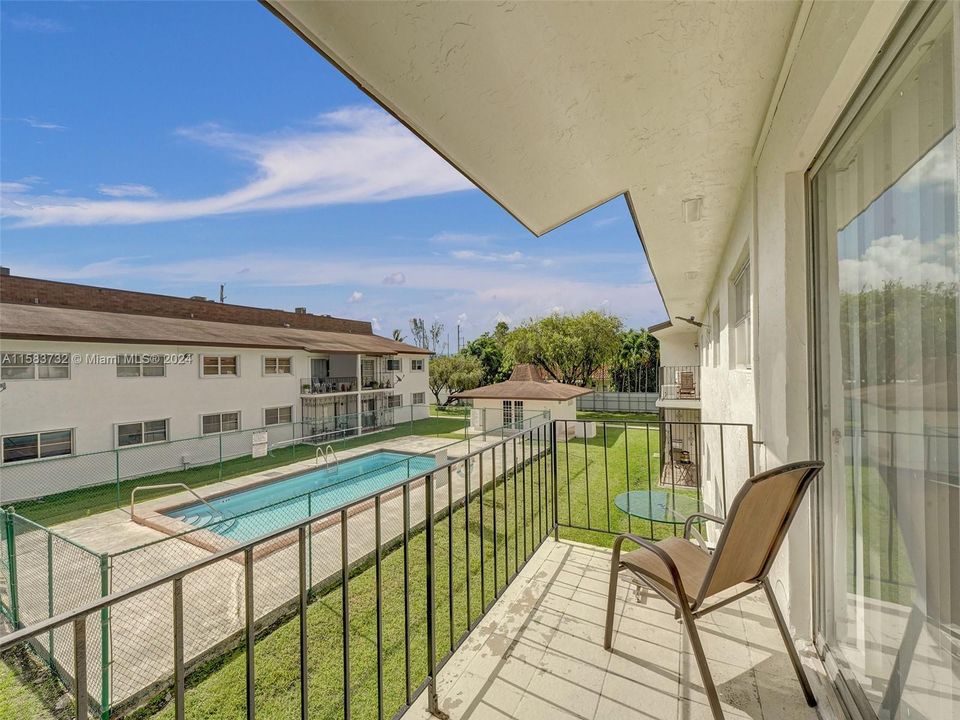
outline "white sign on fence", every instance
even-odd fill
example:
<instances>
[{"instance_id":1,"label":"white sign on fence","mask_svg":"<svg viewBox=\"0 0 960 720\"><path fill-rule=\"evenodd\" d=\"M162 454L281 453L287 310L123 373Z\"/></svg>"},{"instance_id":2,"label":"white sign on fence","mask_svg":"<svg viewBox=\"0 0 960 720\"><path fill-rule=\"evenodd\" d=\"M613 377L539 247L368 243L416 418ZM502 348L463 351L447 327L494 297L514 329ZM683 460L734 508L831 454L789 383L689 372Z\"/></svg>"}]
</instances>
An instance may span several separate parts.
<instances>
[{"instance_id":1,"label":"white sign on fence","mask_svg":"<svg viewBox=\"0 0 960 720\"><path fill-rule=\"evenodd\" d=\"M258 431L252 433L252 457L255 458L266 457L268 450L268 431Z\"/></svg>"}]
</instances>

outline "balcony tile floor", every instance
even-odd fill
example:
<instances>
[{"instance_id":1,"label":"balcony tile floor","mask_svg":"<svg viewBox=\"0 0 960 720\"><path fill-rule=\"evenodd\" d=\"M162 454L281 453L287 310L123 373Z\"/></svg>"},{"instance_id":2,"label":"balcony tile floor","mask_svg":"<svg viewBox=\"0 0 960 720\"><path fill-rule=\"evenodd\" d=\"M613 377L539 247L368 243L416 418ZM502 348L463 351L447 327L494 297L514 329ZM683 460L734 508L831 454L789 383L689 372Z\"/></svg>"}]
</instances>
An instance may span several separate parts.
<instances>
[{"instance_id":1,"label":"balcony tile floor","mask_svg":"<svg viewBox=\"0 0 960 720\"><path fill-rule=\"evenodd\" d=\"M578 544L548 540L437 676L439 706L453 720L666 720L708 720L711 716L687 639L669 606L655 594L640 589L630 579L620 577L613 652L606 652L602 645L610 551ZM700 633L727 718L798 720L841 717L825 688L822 665L809 652L803 658L821 703L818 709L807 708L762 592L732 604L700 620ZM425 692L404 716L405 720L429 719Z\"/></svg>"}]
</instances>

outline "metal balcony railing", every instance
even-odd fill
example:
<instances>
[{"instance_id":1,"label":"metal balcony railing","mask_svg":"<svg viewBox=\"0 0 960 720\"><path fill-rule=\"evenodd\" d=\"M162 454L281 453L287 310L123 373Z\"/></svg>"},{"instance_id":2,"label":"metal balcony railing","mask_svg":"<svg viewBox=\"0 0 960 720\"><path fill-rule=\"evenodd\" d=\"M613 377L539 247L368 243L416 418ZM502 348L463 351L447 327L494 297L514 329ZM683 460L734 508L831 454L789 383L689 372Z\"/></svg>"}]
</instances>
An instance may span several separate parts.
<instances>
[{"instance_id":1,"label":"metal balcony railing","mask_svg":"<svg viewBox=\"0 0 960 720\"><path fill-rule=\"evenodd\" d=\"M177 718L183 718L187 693L203 693L203 684L188 685L188 674L203 671L215 658L198 650L198 632L212 621L227 622L217 609L225 591L237 609L235 634L215 647L218 653L238 652L243 659L246 718L257 718L257 666L272 656L293 654L290 706L301 705L301 718L324 716L333 702L349 717L357 688L367 687L378 717L397 717L424 691L431 710L437 710L436 676L550 534L588 541L598 533L634 533L656 539L683 531L683 517L646 518L639 500L623 505L622 496L639 492L651 507L663 493L677 494L699 508L706 493L716 514L726 515L728 477L740 482L753 473L753 442L751 426L707 423L551 421L538 420L472 450L450 446L432 468L318 514L219 551L0 637L0 651L43 648L52 633L61 633L57 668L75 697L77 718L111 715L111 692L122 665L144 663L143 644L160 647L148 660L164 664L144 695L118 709L122 714L145 702L161 705L169 698ZM340 632L315 631L316 620L333 612ZM173 640L169 645L136 641L147 630ZM278 632L290 624L295 632Z\"/></svg>"},{"instance_id":2,"label":"metal balcony railing","mask_svg":"<svg viewBox=\"0 0 960 720\"><path fill-rule=\"evenodd\" d=\"M378 371L371 374L365 375L361 377L361 389L366 390L381 390L392 389L394 386L396 373L389 371Z\"/></svg>"},{"instance_id":3,"label":"metal balcony railing","mask_svg":"<svg viewBox=\"0 0 960 720\"><path fill-rule=\"evenodd\" d=\"M700 400L700 366L660 366L659 371L659 400Z\"/></svg>"},{"instance_id":4,"label":"metal balcony railing","mask_svg":"<svg viewBox=\"0 0 960 720\"><path fill-rule=\"evenodd\" d=\"M314 377L302 378L300 381L302 395L318 395L345 392L355 392L358 387L358 378L354 376L347 376L337 377L330 376L326 377Z\"/></svg>"}]
</instances>

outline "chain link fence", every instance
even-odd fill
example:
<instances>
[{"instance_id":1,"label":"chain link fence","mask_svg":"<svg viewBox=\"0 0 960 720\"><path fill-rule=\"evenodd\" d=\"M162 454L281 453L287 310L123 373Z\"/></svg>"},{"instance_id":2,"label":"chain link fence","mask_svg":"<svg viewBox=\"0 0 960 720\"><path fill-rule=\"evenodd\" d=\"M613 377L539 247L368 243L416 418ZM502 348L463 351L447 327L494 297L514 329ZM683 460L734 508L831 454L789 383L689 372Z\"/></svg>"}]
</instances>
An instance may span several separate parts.
<instances>
[{"instance_id":1,"label":"chain link fence","mask_svg":"<svg viewBox=\"0 0 960 720\"><path fill-rule=\"evenodd\" d=\"M304 434L301 427L286 426L270 436L265 457L284 461L313 460L318 467L317 450L330 445L344 451L421 430L450 441L368 472L331 475L320 487L234 516L210 519L207 523L172 536L113 553L97 553L7 508L2 514L0 585L0 610L13 628L28 626L108 594L134 588L152 578L210 557L210 553L240 544L355 501L357 497L378 492L390 519L385 527L394 538L403 530L393 516L399 516L403 483L455 455L469 454L472 448L521 434L548 419L548 415L534 415L507 428L485 428L482 433L468 432L469 407L463 417L424 427L415 419L385 432L336 437ZM118 717L170 681L172 595L169 588L156 588L102 612L101 622L88 624L88 657L89 706ZM134 485L168 482L185 471L177 469L178 454L189 454L191 461L209 472L209 483L225 476L222 469L231 455L244 459L243 474L263 468L250 463L252 437L250 432L195 439L112 453L116 467L112 481L105 484L112 494L91 496L109 509L123 506ZM212 659L231 649L242 640L244 564L239 554L196 572L183 587L184 594L206 610L192 615L185 624L184 636L188 657ZM258 621L268 625L291 610L280 599L295 596L296 588L286 587L296 534L275 538L257 548L258 583L264 586L254 594ZM337 557L329 551L340 534L335 517L311 524L308 543L310 588L320 588L332 578ZM63 625L30 644L37 656L71 689L74 658L72 629ZM472 472L493 478L518 461L513 448ZM468 470L462 463L449 479L462 495ZM58 502L71 502L91 495L83 485L71 496L57 498ZM422 498L423 488L414 483L408 492ZM144 475L145 468L172 468ZM81 463L90 463L90 456L80 456ZM390 409L395 418L403 409ZM397 486L394 493L382 489Z\"/></svg>"}]
</instances>

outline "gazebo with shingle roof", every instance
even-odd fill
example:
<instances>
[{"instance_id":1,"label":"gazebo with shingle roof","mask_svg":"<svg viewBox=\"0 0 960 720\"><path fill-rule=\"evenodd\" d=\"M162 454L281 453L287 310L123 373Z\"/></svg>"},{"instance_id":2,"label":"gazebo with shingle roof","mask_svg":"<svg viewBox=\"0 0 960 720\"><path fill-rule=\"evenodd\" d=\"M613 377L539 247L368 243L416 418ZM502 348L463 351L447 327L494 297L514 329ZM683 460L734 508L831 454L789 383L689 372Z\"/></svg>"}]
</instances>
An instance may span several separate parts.
<instances>
[{"instance_id":1,"label":"gazebo with shingle roof","mask_svg":"<svg viewBox=\"0 0 960 720\"><path fill-rule=\"evenodd\" d=\"M552 420L577 420L576 398L594 392L590 389L548 380L539 367L533 364L518 364L513 370L509 380L453 394L452 399L473 401L474 411L470 425L476 429L492 429L500 425L516 425L539 414L549 412Z\"/></svg>"}]
</instances>

